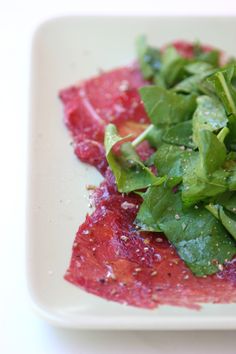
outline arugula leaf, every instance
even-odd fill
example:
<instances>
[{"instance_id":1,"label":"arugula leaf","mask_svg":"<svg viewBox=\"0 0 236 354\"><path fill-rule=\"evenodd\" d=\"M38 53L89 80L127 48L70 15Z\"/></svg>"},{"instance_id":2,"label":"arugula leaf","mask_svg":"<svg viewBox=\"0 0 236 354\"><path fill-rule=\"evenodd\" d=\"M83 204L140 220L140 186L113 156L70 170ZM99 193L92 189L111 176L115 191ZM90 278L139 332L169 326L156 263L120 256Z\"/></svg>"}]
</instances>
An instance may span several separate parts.
<instances>
[{"instance_id":1,"label":"arugula leaf","mask_svg":"<svg viewBox=\"0 0 236 354\"><path fill-rule=\"evenodd\" d=\"M200 152L191 158L183 176L183 183L182 198L185 205L189 206L194 204L201 200L204 200L210 197L212 197L224 192L227 188L227 181L228 173L221 168L226 158L226 149L224 145L213 133L208 130L202 130L199 132L198 147Z\"/></svg>"},{"instance_id":2,"label":"arugula leaf","mask_svg":"<svg viewBox=\"0 0 236 354\"><path fill-rule=\"evenodd\" d=\"M236 191L236 167L230 172L228 182L229 190L232 191Z\"/></svg>"},{"instance_id":3,"label":"arugula leaf","mask_svg":"<svg viewBox=\"0 0 236 354\"><path fill-rule=\"evenodd\" d=\"M153 184L157 185L163 183L166 177L162 178L156 177L140 160L131 143L126 143L121 146L121 155L115 155L112 151L113 146L117 143L127 138L128 137L122 138L118 135L115 125L110 124L106 127L104 145L105 143L106 157L109 165L116 179L117 187L119 192L129 193L129 192L145 188Z\"/></svg>"},{"instance_id":4,"label":"arugula leaf","mask_svg":"<svg viewBox=\"0 0 236 354\"><path fill-rule=\"evenodd\" d=\"M183 150L179 147L175 145L166 144L162 144L155 154L154 157L154 163L157 169L160 176L168 176L172 181L172 185L176 185L182 181L183 172L187 165L189 160L195 152L193 151L189 151Z\"/></svg>"},{"instance_id":5,"label":"arugula leaf","mask_svg":"<svg viewBox=\"0 0 236 354\"><path fill-rule=\"evenodd\" d=\"M159 71L161 67L161 55L160 50L152 47L148 46L147 41L145 36L141 36L137 38L136 46L137 48L138 59L140 68L144 78L147 79L151 79L156 76Z\"/></svg>"},{"instance_id":6,"label":"arugula leaf","mask_svg":"<svg viewBox=\"0 0 236 354\"><path fill-rule=\"evenodd\" d=\"M197 73L199 74L195 74L181 81L173 88L176 92L193 93L193 92L199 94L199 93L201 90L200 84L202 83L205 78L212 74L215 70L211 69L208 70L208 71Z\"/></svg>"},{"instance_id":7,"label":"arugula leaf","mask_svg":"<svg viewBox=\"0 0 236 354\"><path fill-rule=\"evenodd\" d=\"M153 84L156 85L160 86L161 87L166 88L166 84L164 79L161 73L162 72L159 72L155 73L153 80Z\"/></svg>"},{"instance_id":8,"label":"arugula leaf","mask_svg":"<svg viewBox=\"0 0 236 354\"><path fill-rule=\"evenodd\" d=\"M140 207L137 216L135 220L135 224L139 226L144 231L149 231L160 232L163 230L159 227L161 217L170 209L172 210L171 202L175 202L175 195L171 189L166 186L162 188L149 187L145 193L142 193L143 202Z\"/></svg>"},{"instance_id":9,"label":"arugula leaf","mask_svg":"<svg viewBox=\"0 0 236 354\"><path fill-rule=\"evenodd\" d=\"M220 58L220 51L216 50L210 50L212 51L204 52L203 52L197 56L197 59L200 61L202 61L212 65L212 66L217 67L219 66Z\"/></svg>"},{"instance_id":10,"label":"arugula leaf","mask_svg":"<svg viewBox=\"0 0 236 354\"><path fill-rule=\"evenodd\" d=\"M115 144L121 141L125 141L128 137L129 136L123 137L122 137L118 135L116 126L113 124L108 124L106 128L105 135L104 143L106 152L106 156L107 154L108 156L112 149Z\"/></svg>"},{"instance_id":11,"label":"arugula leaf","mask_svg":"<svg viewBox=\"0 0 236 354\"><path fill-rule=\"evenodd\" d=\"M154 126L152 130L147 133L146 139L152 147L157 148L161 145L162 141L162 137L165 131L165 128L158 128Z\"/></svg>"},{"instance_id":12,"label":"arugula leaf","mask_svg":"<svg viewBox=\"0 0 236 354\"><path fill-rule=\"evenodd\" d=\"M233 213L236 214L236 193L228 191L227 191L216 198L213 202L213 204L215 204L222 205L224 208Z\"/></svg>"},{"instance_id":13,"label":"arugula leaf","mask_svg":"<svg viewBox=\"0 0 236 354\"><path fill-rule=\"evenodd\" d=\"M229 135L227 136L225 141L226 145L230 151L231 150L236 151L236 116L234 115L230 115L228 118L229 122L228 124L229 130Z\"/></svg>"},{"instance_id":14,"label":"arugula leaf","mask_svg":"<svg viewBox=\"0 0 236 354\"><path fill-rule=\"evenodd\" d=\"M220 99L224 106L228 115L232 115L230 114L236 115L236 91L232 84L231 85L231 81L234 75L235 75L236 65L231 65L227 67L219 70L205 80L204 85L205 89L209 92L215 94Z\"/></svg>"},{"instance_id":15,"label":"arugula leaf","mask_svg":"<svg viewBox=\"0 0 236 354\"><path fill-rule=\"evenodd\" d=\"M219 270L218 265L224 263L226 259L231 259L236 253L236 245L220 222L203 207L184 209L182 204L180 192L174 193L163 185L158 187L152 186L143 195L144 200L139 210L135 223L140 226L143 230L162 231L168 239L175 247L178 253L195 275L202 276L215 273Z\"/></svg>"},{"instance_id":16,"label":"arugula leaf","mask_svg":"<svg viewBox=\"0 0 236 354\"><path fill-rule=\"evenodd\" d=\"M120 158L124 160L127 159L131 164L131 165L135 162L140 163L141 161L139 156L135 150L131 142L126 142L121 145L120 150L122 154L120 157Z\"/></svg>"},{"instance_id":17,"label":"arugula leaf","mask_svg":"<svg viewBox=\"0 0 236 354\"><path fill-rule=\"evenodd\" d=\"M217 137L217 136L208 130L201 130L199 134L199 138L198 143L200 162L200 166L207 174L211 174L221 167L224 162L226 158L226 149L224 144Z\"/></svg>"},{"instance_id":18,"label":"arugula leaf","mask_svg":"<svg viewBox=\"0 0 236 354\"><path fill-rule=\"evenodd\" d=\"M222 223L227 230L234 238L236 241L236 216L232 213L225 211L222 206L219 206L219 216Z\"/></svg>"},{"instance_id":19,"label":"arugula leaf","mask_svg":"<svg viewBox=\"0 0 236 354\"><path fill-rule=\"evenodd\" d=\"M182 58L182 57L178 52L174 46L170 45L164 49L162 57L162 60L164 68L168 68L168 66L169 66L176 62L177 60Z\"/></svg>"},{"instance_id":20,"label":"arugula leaf","mask_svg":"<svg viewBox=\"0 0 236 354\"><path fill-rule=\"evenodd\" d=\"M224 165L224 170L228 172L228 177L227 181L228 185L228 189L231 191L235 191L236 189L236 161L232 161L234 160L230 161L226 161Z\"/></svg>"},{"instance_id":21,"label":"arugula leaf","mask_svg":"<svg viewBox=\"0 0 236 354\"><path fill-rule=\"evenodd\" d=\"M169 88L173 86L186 77L187 75L185 68L186 64L190 61L187 59L182 57L177 51L174 46L168 46L164 51L162 57L162 62L161 75L164 80L166 84Z\"/></svg>"},{"instance_id":22,"label":"arugula leaf","mask_svg":"<svg viewBox=\"0 0 236 354\"><path fill-rule=\"evenodd\" d=\"M223 167L224 167L225 170L229 172L228 181L228 187L230 191L236 190L236 152L230 152L227 156Z\"/></svg>"},{"instance_id":23,"label":"arugula leaf","mask_svg":"<svg viewBox=\"0 0 236 354\"><path fill-rule=\"evenodd\" d=\"M236 241L236 215L224 209L221 205L217 204L216 205L210 204L206 206L206 209L212 213L222 224L225 228L231 235Z\"/></svg>"},{"instance_id":24,"label":"arugula leaf","mask_svg":"<svg viewBox=\"0 0 236 354\"><path fill-rule=\"evenodd\" d=\"M191 59L187 59L180 56L174 47L168 47L163 54L163 60L161 74L165 81L168 88L174 87L175 91L188 93L195 92L199 92L198 86L204 79L210 75L215 72L215 68L219 60L219 52L215 51L210 52L206 53L202 52L194 58ZM189 74L195 74L189 77Z\"/></svg>"},{"instance_id":25,"label":"arugula leaf","mask_svg":"<svg viewBox=\"0 0 236 354\"><path fill-rule=\"evenodd\" d=\"M165 130L165 131L162 138L163 142L164 142L175 145L188 147L189 148L193 148L194 146L192 139L192 120L188 120L190 121L185 121L177 124Z\"/></svg>"},{"instance_id":26,"label":"arugula leaf","mask_svg":"<svg viewBox=\"0 0 236 354\"><path fill-rule=\"evenodd\" d=\"M178 123L190 119L196 107L196 97L194 94L188 95L182 95L158 86L145 86L139 90L145 109L153 124L158 127L170 125Z\"/></svg>"},{"instance_id":27,"label":"arugula leaf","mask_svg":"<svg viewBox=\"0 0 236 354\"><path fill-rule=\"evenodd\" d=\"M191 63L190 63L185 66L185 70L190 74L201 74L213 69L213 66L206 62L196 61Z\"/></svg>"},{"instance_id":28,"label":"arugula leaf","mask_svg":"<svg viewBox=\"0 0 236 354\"><path fill-rule=\"evenodd\" d=\"M226 159L226 160L225 164L229 165L228 167L230 168L232 165L233 163L233 167L235 165L236 161L236 153L235 151L231 151L227 154Z\"/></svg>"},{"instance_id":29,"label":"arugula leaf","mask_svg":"<svg viewBox=\"0 0 236 354\"><path fill-rule=\"evenodd\" d=\"M221 103L217 98L211 97L205 95L197 98L197 108L193 116L192 124L193 126L193 139L194 143L198 146L199 140L199 135L202 129L208 130L212 132L218 131L220 129L226 126L228 122L228 119L225 112L224 108Z\"/></svg>"},{"instance_id":30,"label":"arugula leaf","mask_svg":"<svg viewBox=\"0 0 236 354\"><path fill-rule=\"evenodd\" d=\"M216 67L220 65L220 57L221 53L219 50L215 49L209 50L207 52L198 40L194 45L193 48L194 56L197 60L201 61L206 62Z\"/></svg>"}]
</instances>

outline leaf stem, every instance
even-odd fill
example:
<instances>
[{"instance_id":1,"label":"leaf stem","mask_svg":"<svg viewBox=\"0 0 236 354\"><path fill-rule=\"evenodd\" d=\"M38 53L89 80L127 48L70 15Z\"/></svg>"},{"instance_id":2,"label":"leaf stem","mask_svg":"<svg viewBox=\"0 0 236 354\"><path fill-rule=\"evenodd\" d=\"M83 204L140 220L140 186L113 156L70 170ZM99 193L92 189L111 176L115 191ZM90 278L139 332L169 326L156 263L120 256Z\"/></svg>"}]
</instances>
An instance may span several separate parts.
<instances>
[{"instance_id":1,"label":"leaf stem","mask_svg":"<svg viewBox=\"0 0 236 354\"><path fill-rule=\"evenodd\" d=\"M205 207L213 216L219 220L218 209L217 205L209 204L210 205L206 205Z\"/></svg>"},{"instance_id":2,"label":"leaf stem","mask_svg":"<svg viewBox=\"0 0 236 354\"><path fill-rule=\"evenodd\" d=\"M133 147L137 147L144 139L145 141L145 139L148 134L154 127L154 125L152 124L148 126L137 138L133 140L131 144L132 144Z\"/></svg>"},{"instance_id":3,"label":"leaf stem","mask_svg":"<svg viewBox=\"0 0 236 354\"><path fill-rule=\"evenodd\" d=\"M225 94L228 100L232 110L233 114L236 115L236 108L235 104L228 87L224 76L220 71L218 74L217 73L220 82L225 92Z\"/></svg>"},{"instance_id":4,"label":"leaf stem","mask_svg":"<svg viewBox=\"0 0 236 354\"><path fill-rule=\"evenodd\" d=\"M230 130L229 129L228 127L224 127L217 135L218 140L223 143L225 138L228 134Z\"/></svg>"}]
</instances>

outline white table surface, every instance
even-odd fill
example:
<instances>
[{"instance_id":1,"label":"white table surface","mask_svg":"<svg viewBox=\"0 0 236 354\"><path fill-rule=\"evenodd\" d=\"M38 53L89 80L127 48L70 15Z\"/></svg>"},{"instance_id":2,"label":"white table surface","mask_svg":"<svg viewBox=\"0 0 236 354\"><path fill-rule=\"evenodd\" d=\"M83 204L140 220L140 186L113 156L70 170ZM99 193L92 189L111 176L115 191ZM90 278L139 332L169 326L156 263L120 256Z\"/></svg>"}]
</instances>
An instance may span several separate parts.
<instances>
[{"instance_id":1,"label":"white table surface","mask_svg":"<svg viewBox=\"0 0 236 354\"><path fill-rule=\"evenodd\" d=\"M1 283L0 294L0 352L6 354L22 353L26 354L53 353L57 354L124 353L148 354L157 353L196 354L194 353L236 354L236 331L206 332L138 332L75 331L53 328L35 315L31 309L26 287L25 272L25 210L28 101L29 81L30 47L32 33L39 23L48 18L60 15L77 14L155 14L195 15L236 15L236 0L212 1L166 0L162 2L157 0L134 1L122 0L117 1L93 0L82 1L78 0L43 0L39 1L21 0L0 0L0 154L1 167L0 200L0 208L1 212L0 221L0 279Z\"/></svg>"}]
</instances>

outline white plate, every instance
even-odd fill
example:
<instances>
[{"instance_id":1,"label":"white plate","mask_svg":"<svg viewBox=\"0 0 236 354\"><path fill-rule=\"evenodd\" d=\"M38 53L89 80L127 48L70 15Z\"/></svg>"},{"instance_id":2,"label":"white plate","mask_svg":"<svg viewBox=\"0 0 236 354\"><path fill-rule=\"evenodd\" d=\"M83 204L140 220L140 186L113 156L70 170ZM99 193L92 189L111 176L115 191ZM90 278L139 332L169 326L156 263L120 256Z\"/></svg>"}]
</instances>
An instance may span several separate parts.
<instances>
[{"instance_id":1,"label":"white plate","mask_svg":"<svg viewBox=\"0 0 236 354\"><path fill-rule=\"evenodd\" d=\"M137 35L144 33L148 35L150 42L159 46L174 39L199 40L224 49L230 54L236 55L236 18L225 18L121 17L73 17L52 20L43 24L37 31L33 43L31 101L29 204L28 223L28 280L31 297L37 311L52 323L61 326L79 328L102 329L236 329L236 304L222 305L205 304L200 312L176 307L163 306L153 311L129 307L105 300L89 294L63 280L63 276L70 260L72 243L78 226L83 222L88 206L85 184L99 183L101 178L94 168L80 163L76 158L70 145L71 138L63 123L62 116L62 106L57 98L58 90L97 73L99 68L108 69L132 61L135 56L134 49L134 40Z\"/></svg>"}]
</instances>

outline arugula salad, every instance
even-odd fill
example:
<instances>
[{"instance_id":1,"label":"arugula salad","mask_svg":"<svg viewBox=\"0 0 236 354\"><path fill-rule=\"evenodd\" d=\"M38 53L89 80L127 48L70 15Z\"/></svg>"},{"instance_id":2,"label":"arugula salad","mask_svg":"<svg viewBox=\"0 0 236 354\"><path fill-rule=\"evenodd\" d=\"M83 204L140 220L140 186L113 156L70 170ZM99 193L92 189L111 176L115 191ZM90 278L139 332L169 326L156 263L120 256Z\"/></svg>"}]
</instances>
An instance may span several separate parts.
<instances>
[{"instance_id":1,"label":"arugula salad","mask_svg":"<svg viewBox=\"0 0 236 354\"><path fill-rule=\"evenodd\" d=\"M233 58L223 63L221 51L215 49L203 50L199 42L194 45L194 56L190 58L182 57L173 46L169 46L163 51L148 45L145 37L139 37L137 43L138 62L143 76L148 84L138 90L151 123L141 134L131 142L133 136L120 137L115 124L108 124L105 131L105 147L107 161L115 177L118 191L122 193L136 193L143 199L134 224L142 231L163 232L178 253L180 257L196 276L204 277L222 270L224 264L236 255L236 62ZM136 151L136 147L143 143L146 140L156 151L146 160L142 161ZM118 153L113 148L117 143L120 147Z\"/></svg>"}]
</instances>

